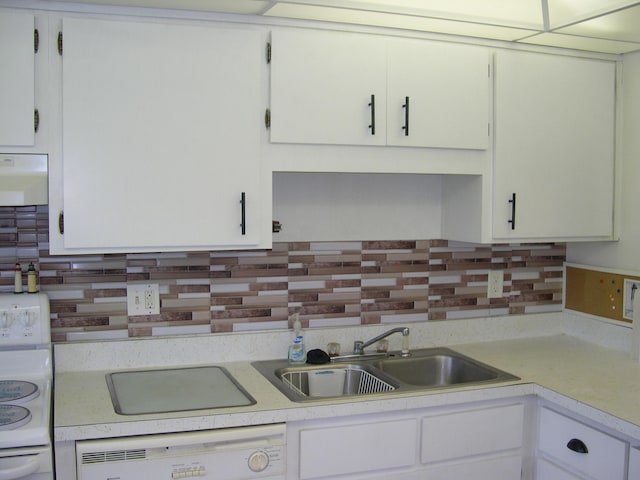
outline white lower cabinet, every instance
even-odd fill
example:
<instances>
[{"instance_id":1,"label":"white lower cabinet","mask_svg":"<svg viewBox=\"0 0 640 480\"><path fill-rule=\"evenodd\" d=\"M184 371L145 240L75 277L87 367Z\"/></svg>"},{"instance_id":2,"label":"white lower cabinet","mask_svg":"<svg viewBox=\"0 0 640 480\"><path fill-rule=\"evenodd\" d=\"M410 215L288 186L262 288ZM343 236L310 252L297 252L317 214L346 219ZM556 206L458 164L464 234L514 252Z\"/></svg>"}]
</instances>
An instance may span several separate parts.
<instances>
[{"instance_id":1,"label":"white lower cabinet","mask_svg":"<svg viewBox=\"0 0 640 480\"><path fill-rule=\"evenodd\" d=\"M416 448L417 419L413 418L383 420L363 423L339 425L325 428L311 428L300 430L299 479L334 478L339 475L354 474L365 474L373 476L381 472L391 472L410 467L414 464Z\"/></svg>"},{"instance_id":2,"label":"white lower cabinet","mask_svg":"<svg viewBox=\"0 0 640 480\"><path fill-rule=\"evenodd\" d=\"M559 479L578 479L621 480L635 478L631 476L627 477L626 460L628 443L569 417L560 414L548 408L544 407L540 409L537 448L538 459L536 476L536 480Z\"/></svg>"},{"instance_id":3,"label":"white lower cabinet","mask_svg":"<svg viewBox=\"0 0 640 480\"><path fill-rule=\"evenodd\" d=\"M406 480L453 480L469 478L483 480L640 480L640 440L609 429L605 426L570 412L555 404L529 397L514 397L499 400L353 416L291 422L287 424L287 479L314 480L342 479L347 480L383 479ZM607 418L602 411L600 418Z\"/></svg>"},{"instance_id":4,"label":"white lower cabinet","mask_svg":"<svg viewBox=\"0 0 640 480\"><path fill-rule=\"evenodd\" d=\"M347 419L315 420L288 423L288 478L305 480L335 478L354 479L390 478L408 480L441 480L457 478L520 480L522 475L525 415L524 401L510 404L492 405L488 404L426 409L351 417Z\"/></svg>"}]
</instances>

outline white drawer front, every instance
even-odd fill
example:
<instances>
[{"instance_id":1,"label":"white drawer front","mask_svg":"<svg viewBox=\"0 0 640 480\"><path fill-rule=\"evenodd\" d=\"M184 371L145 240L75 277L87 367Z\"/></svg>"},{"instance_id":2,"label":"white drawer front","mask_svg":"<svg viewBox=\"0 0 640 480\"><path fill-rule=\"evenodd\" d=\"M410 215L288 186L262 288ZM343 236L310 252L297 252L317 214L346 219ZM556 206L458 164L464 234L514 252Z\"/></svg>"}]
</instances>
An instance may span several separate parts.
<instances>
[{"instance_id":1,"label":"white drawer front","mask_svg":"<svg viewBox=\"0 0 640 480\"><path fill-rule=\"evenodd\" d=\"M521 447L523 438L524 404L511 405L425 417L422 420L422 436L421 463L428 463L507 450Z\"/></svg>"},{"instance_id":2,"label":"white drawer front","mask_svg":"<svg viewBox=\"0 0 640 480\"><path fill-rule=\"evenodd\" d=\"M538 439L538 450L551 456L567 466L570 470L587 474L591 477L604 480L623 480L625 476L625 462L626 444L622 441L543 407L540 413L540 427ZM574 439L580 440L586 446L588 453L578 453L570 449L567 444Z\"/></svg>"}]
</instances>

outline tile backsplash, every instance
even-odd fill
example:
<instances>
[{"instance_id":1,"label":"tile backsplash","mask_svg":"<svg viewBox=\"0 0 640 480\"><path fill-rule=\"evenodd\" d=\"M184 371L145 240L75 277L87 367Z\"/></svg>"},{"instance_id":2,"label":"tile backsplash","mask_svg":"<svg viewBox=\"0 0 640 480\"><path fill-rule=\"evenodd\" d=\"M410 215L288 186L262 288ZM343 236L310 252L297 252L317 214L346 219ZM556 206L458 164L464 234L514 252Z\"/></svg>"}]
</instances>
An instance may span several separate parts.
<instances>
[{"instance_id":1,"label":"tile backsplash","mask_svg":"<svg viewBox=\"0 0 640 480\"><path fill-rule=\"evenodd\" d=\"M564 244L473 245L438 239L378 241L314 242L274 243L272 250L244 251L52 256L48 255L48 210L44 207L0 207L0 291L11 292L13 287L13 265L19 261L25 270L29 262L33 262L39 273L39 288L50 296L53 341L147 336L169 334L222 332L288 328L288 316L298 311L305 328L384 323L400 323L556 311L562 308L562 276L566 250ZM159 284L161 309L159 315L126 316L126 284L144 282ZM487 271L504 270L504 285L502 298L487 299Z\"/></svg>"}]
</instances>

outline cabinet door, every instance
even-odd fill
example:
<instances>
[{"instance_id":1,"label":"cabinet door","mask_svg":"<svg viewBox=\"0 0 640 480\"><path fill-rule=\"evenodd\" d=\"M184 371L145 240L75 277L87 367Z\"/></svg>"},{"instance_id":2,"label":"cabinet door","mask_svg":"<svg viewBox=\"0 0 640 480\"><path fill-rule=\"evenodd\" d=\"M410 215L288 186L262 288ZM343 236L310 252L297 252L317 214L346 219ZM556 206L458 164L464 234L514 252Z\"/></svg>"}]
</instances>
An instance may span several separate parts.
<instances>
[{"instance_id":1,"label":"cabinet door","mask_svg":"<svg viewBox=\"0 0 640 480\"><path fill-rule=\"evenodd\" d=\"M537 450L544 455L549 456L556 462L572 473L587 475L591 478L601 480L623 480L626 476L626 444L622 441L581 423L552 411L546 408L542 408L540 413L538 443ZM580 441L580 448L574 447ZM547 478L537 474L539 479Z\"/></svg>"},{"instance_id":2,"label":"cabinet door","mask_svg":"<svg viewBox=\"0 0 640 480\"><path fill-rule=\"evenodd\" d=\"M536 480L582 480L582 477L570 473L554 464L543 459L537 459L536 464Z\"/></svg>"},{"instance_id":3,"label":"cabinet door","mask_svg":"<svg viewBox=\"0 0 640 480\"><path fill-rule=\"evenodd\" d=\"M435 414L422 418L422 425L421 463L427 464L457 459L479 455L496 453L521 448L523 440L524 420L524 407L521 403L513 405L444 414Z\"/></svg>"},{"instance_id":4,"label":"cabinet door","mask_svg":"<svg viewBox=\"0 0 640 480\"><path fill-rule=\"evenodd\" d=\"M382 476L385 470L391 478L395 470L412 466L416 457L416 443L417 419L398 419L387 421L376 421L367 423L335 426L331 427L302 429L299 434L299 479L330 479L349 474L367 474Z\"/></svg>"},{"instance_id":5,"label":"cabinet door","mask_svg":"<svg viewBox=\"0 0 640 480\"><path fill-rule=\"evenodd\" d=\"M270 138L272 142L320 144L385 145L386 140L386 66L384 39L374 36L349 33L285 30L272 32L271 83L271 126Z\"/></svg>"},{"instance_id":6,"label":"cabinet door","mask_svg":"<svg viewBox=\"0 0 640 480\"><path fill-rule=\"evenodd\" d=\"M485 480L522 480L522 455L512 455L492 458L485 457L465 462L456 463L439 466L430 467L420 471L419 480L443 480L462 479ZM548 477L547 480L561 480L555 477Z\"/></svg>"},{"instance_id":7,"label":"cabinet door","mask_svg":"<svg viewBox=\"0 0 640 480\"><path fill-rule=\"evenodd\" d=\"M493 235L497 239L604 239L612 237L613 220L615 71L615 62L520 52L501 51L496 56L495 84L495 135ZM515 209L511 201L515 193Z\"/></svg>"},{"instance_id":8,"label":"cabinet door","mask_svg":"<svg viewBox=\"0 0 640 480\"><path fill-rule=\"evenodd\" d=\"M487 149L489 142L489 93L491 88L488 51L482 48L439 42L399 39L390 39L388 43L388 106L387 143L391 145L429 147L473 149Z\"/></svg>"},{"instance_id":9,"label":"cabinet door","mask_svg":"<svg viewBox=\"0 0 640 480\"><path fill-rule=\"evenodd\" d=\"M35 142L34 119L35 60L34 45L34 16L28 13L17 13L0 9L0 63L2 67L2 73L0 77L0 145L7 146L32 146Z\"/></svg>"},{"instance_id":10,"label":"cabinet door","mask_svg":"<svg viewBox=\"0 0 640 480\"><path fill-rule=\"evenodd\" d=\"M256 30L227 27L64 18L63 23L64 34L63 73L63 135L64 247L104 251L140 249L150 251L195 248L256 246L260 244L260 225L269 219L262 218L261 171L259 148L262 113L260 108L264 41ZM244 193L244 233L241 229Z\"/></svg>"},{"instance_id":11,"label":"cabinet door","mask_svg":"<svg viewBox=\"0 0 640 480\"><path fill-rule=\"evenodd\" d=\"M630 448L629 455L629 464L628 479L632 480L640 478L640 447L635 446Z\"/></svg>"}]
</instances>

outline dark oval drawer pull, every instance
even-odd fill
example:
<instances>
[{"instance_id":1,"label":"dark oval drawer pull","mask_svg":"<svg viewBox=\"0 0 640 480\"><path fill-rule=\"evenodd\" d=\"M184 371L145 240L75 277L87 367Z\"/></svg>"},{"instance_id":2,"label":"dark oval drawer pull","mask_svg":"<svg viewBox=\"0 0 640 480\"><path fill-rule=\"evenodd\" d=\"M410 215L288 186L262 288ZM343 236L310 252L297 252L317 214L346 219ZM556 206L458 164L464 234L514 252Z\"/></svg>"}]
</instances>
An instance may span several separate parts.
<instances>
[{"instance_id":1,"label":"dark oval drawer pull","mask_svg":"<svg viewBox=\"0 0 640 480\"><path fill-rule=\"evenodd\" d=\"M587 454L588 453L588 449L586 445L583 441L574 438L570 440L567 444L567 448L577 453L583 454Z\"/></svg>"}]
</instances>

